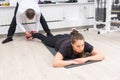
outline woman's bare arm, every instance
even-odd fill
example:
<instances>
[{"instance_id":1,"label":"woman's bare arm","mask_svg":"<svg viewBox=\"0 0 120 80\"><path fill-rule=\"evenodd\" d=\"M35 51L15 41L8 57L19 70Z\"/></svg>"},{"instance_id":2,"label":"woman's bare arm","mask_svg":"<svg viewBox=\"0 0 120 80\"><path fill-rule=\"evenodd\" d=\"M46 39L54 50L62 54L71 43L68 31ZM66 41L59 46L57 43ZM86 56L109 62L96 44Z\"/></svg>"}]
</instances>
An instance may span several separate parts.
<instances>
[{"instance_id":1,"label":"woman's bare arm","mask_svg":"<svg viewBox=\"0 0 120 80\"><path fill-rule=\"evenodd\" d=\"M80 64L74 60L63 60L63 57L61 53L59 52L57 52L54 58L53 63L53 67L61 67L73 64Z\"/></svg>"}]
</instances>

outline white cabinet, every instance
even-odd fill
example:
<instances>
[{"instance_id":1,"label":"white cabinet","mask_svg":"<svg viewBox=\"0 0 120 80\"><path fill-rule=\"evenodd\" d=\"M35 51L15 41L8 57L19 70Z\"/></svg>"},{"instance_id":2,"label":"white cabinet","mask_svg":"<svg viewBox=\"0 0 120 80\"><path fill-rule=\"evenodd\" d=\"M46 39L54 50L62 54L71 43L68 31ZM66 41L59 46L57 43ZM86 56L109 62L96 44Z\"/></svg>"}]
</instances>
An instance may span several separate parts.
<instances>
[{"instance_id":1,"label":"white cabinet","mask_svg":"<svg viewBox=\"0 0 120 80\"><path fill-rule=\"evenodd\" d=\"M48 21L48 26L49 24L50 29L55 29L62 28L73 27L80 26L80 8L78 3L62 3L60 4L49 4L46 6L40 5L40 9L42 10L42 13L45 17L46 21Z\"/></svg>"},{"instance_id":2,"label":"white cabinet","mask_svg":"<svg viewBox=\"0 0 120 80\"><path fill-rule=\"evenodd\" d=\"M50 29L55 29L64 28L73 27L82 26L94 24L94 22L90 22L94 19L87 19L95 16L93 16L94 14L94 6L93 4L81 3L61 3L59 4L42 4L40 5L40 9L46 20ZM0 19L0 25L2 25L10 24L13 17L14 9L16 7L0 7L0 17L2 17L4 18ZM2 27L0 26L0 34L7 33L9 26L2 26ZM17 28L16 32L20 32L19 28L18 30ZM40 29L41 30L43 30L41 26ZM12 14L9 14L10 13Z\"/></svg>"},{"instance_id":3,"label":"white cabinet","mask_svg":"<svg viewBox=\"0 0 120 80\"><path fill-rule=\"evenodd\" d=\"M9 26L6 25L9 25L12 20L13 15L14 11L14 8L12 7L0 7L0 34L7 34Z\"/></svg>"},{"instance_id":4,"label":"white cabinet","mask_svg":"<svg viewBox=\"0 0 120 80\"><path fill-rule=\"evenodd\" d=\"M60 3L62 4L49 4L47 5L48 6L40 5L40 9L41 9L43 14L48 22L48 24L51 30L52 29L60 28L75 27L80 26L91 25L91 22L89 21L93 20L94 10L90 8L93 8L94 5L92 4L80 3L82 4L78 3L67 3L69 4L65 3ZM92 19L87 19L90 18L91 18L92 16Z\"/></svg>"},{"instance_id":5,"label":"white cabinet","mask_svg":"<svg viewBox=\"0 0 120 80\"><path fill-rule=\"evenodd\" d=\"M62 6L40 6L40 9L46 20L46 21L50 22L54 21L53 22L58 20L60 20L58 21L63 20L63 8L60 7Z\"/></svg>"},{"instance_id":6,"label":"white cabinet","mask_svg":"<svg viewBox=\"0 0 120 80\"><path fill-rule=\"evenodd\" d=\"M72 4L70 5L71 4L62 6L63 10L64 19L63 22L63 26L62 24L61 28L68 27L73 27L80 26L80 22L82 19L80 21L80 9L79 4Z\"/></svg>"},{"instance_id":7,"label":"white cabinet","mask_svg":"<svg viewBox=\"0 0 120 80\"><path fill-rule=\"evenodd\" d=\"M64 5L63 7L63 11L65 20L78 20L80 16L79 7L79 5Z\"/></svg>"},{"instance_id":8,"label":"white cabinet","mask_svg":"<svg viewBox=\"0 0 120 80\"><path fill-rule=\"evenodd\" d=\"M89 4L84 5L84 9L85 19L88 21L84 24L89 25L93 25L95 20L95 8L93 3Z\"/></svg>"}]
</instances>

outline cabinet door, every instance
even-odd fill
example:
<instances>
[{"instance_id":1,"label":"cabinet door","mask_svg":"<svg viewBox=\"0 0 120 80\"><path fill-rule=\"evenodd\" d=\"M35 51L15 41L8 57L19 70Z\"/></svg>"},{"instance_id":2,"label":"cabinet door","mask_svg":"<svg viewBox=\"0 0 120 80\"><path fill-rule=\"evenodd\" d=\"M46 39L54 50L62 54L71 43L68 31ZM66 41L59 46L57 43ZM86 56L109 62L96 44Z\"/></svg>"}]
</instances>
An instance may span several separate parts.
<instances>
[{"instance_id":1,"label":"cabinet door","mask_svg":"<svg viewBox=\"0 0 120 80\"><path fill-rule=\"evenodd\" d=\"M87 18L91 18L94 17L95 13L94 8L94 4L87 4L89 5L85 5L85 10L86 16Z\"/></svg>"},{"instance_id":2,"label":"cabinet door","mask_svg":"<svg viewBox=\"0 0 120 80\"><path fill-rule=\"evenodd\" d=\"M88 4L84 6L85 12L86 24L91 25L93 25L94 21L95 11L94 4Z\"/></svg>"},{"instance_id":3,"label":"cabinet door","mask_svg":"<svg viewBox=\"0 0 120 80\"><path fill-rule=\"evenodd\" d=\"M9 25L11 23L13 16L14 8L7 8L3 7L3 9L1 6L0 11L0 19L1 17L0 21L0 25Z\"/></svg>"},{"instance_id":4,"label":"cabinet door","mask_svg":"<svg viewBox=\"0 0 120 80\"><path fill-rule=\"evenodd\" d=\"M78 20L79 18L79 13L80 15L79 9L79 5L64 5L64 11L63 12L65 21L66 20Z\"/></svg>"},{"instance_id":5,"label":"cabinet door","mask_svg":"<svg viewBox=\"0 0 120 80\"><path fill-rule=\"evenodd\" d=\"M48 21L52 21L50 22L54 21L53 22L61 20L63 20L63 8L60 6L43 6L39 8L42 10L41 11L44 16L47 22Z\"/></svg>"}]
</instances>

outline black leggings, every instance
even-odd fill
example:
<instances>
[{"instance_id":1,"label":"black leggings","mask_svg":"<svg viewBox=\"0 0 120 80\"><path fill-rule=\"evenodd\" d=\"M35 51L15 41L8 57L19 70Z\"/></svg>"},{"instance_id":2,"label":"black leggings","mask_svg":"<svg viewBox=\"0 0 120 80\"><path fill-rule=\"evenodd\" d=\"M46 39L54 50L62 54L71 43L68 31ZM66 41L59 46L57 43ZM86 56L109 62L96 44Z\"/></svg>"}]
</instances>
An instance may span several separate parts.
<instances>
[{"instance_id":1,"label":"black leggings","mask_svg":"<svg viewBox=\"0 0 120 80\"><path fill-rule=\"evenodd\" d=\"M14 13L14 15L12 21L10 25L10 27L8 31L8 35L6 36L10 37L13 37L14 34L16 29L16 24L17 26L16 21L16 14L19 7L19 4L17 3ZM43 15L41 14L40 18L40 22L43 28L46 33L50 33L50 30L45 19Z\"/></svg>"},{"instance_id":2,"label":"black leggings","mask_svg":"<svg viewBox=\"0 0 120 80\"><path fill-rule=\"evenodd\" d=\"M56 42L61 39L70 37L70 35L68 34L61 35L61 34L53 36L45 36L40 33L35 33L33 36L33 37L41 40L44 44L53 48L55 48Z\"/></svg>"}]
</instances>

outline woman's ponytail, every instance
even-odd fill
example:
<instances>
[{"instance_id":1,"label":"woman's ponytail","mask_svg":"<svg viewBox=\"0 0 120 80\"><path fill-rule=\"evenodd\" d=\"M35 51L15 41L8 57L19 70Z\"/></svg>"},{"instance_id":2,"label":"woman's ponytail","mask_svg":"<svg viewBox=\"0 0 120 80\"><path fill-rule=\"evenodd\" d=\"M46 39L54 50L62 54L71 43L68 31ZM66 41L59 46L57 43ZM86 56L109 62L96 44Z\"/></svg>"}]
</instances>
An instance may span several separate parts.
<instances>
[{"instance_id":1,"label":"woman's ponytail","mask_svg":"<svg viewBox=\"0 0 120 80\"><path fill-rule=\"evenodd\" d=\"M72 37L71 35L71 43L73 43L74 44L76 40L84 40L84 38L82 34L80 33L75 29L73 29L71 33Z\"/></svg>"}]
</instances>

